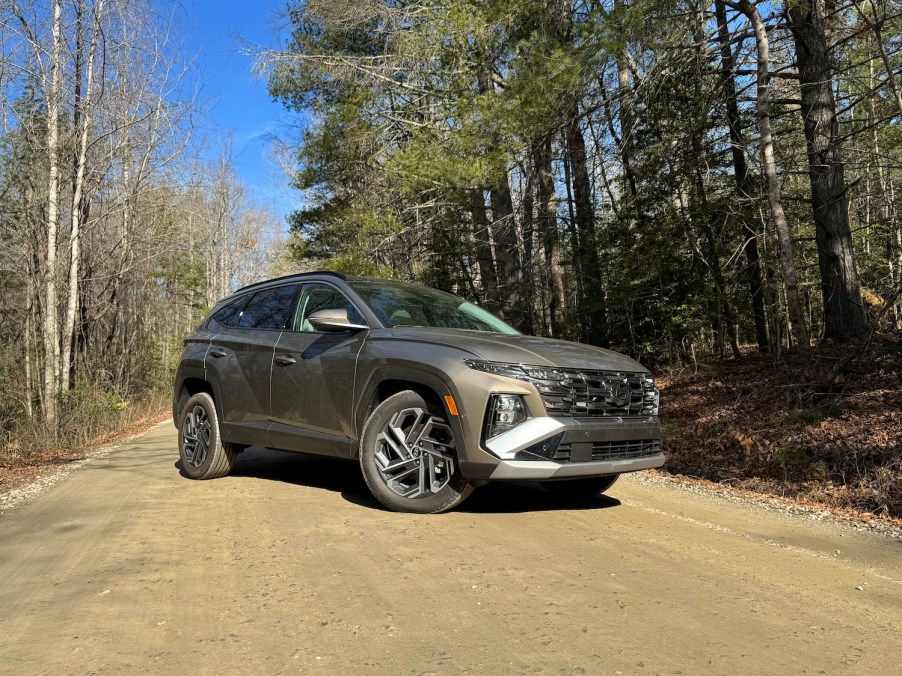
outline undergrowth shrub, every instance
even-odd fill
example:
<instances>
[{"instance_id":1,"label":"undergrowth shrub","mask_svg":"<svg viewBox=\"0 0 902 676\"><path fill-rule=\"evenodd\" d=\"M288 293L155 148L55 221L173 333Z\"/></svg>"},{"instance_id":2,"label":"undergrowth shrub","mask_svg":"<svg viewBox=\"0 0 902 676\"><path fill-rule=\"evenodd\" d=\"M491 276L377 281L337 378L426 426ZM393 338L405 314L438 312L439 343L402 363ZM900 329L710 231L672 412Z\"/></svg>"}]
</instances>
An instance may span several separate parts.
<instances>
[{"instance_id":1,"label":"undergrowth shrub","mask_svg":"<svg viewBox=\"0 0 902 676\"><path fill-rule=\"evenodd\" d=\"M97 384L83 382L61 397L58 429L51 430L36 416L31 419L21 415L8 419L4 427L0 427L0 463L7 464L26 459L31 455L57 451L72 451L84 448L94 440L123 429L140 420L165 412L170 404L170 393L168 388L160 387L137 393L132 397L124 397L106 390Z\"/></svg>"}]
</instances>

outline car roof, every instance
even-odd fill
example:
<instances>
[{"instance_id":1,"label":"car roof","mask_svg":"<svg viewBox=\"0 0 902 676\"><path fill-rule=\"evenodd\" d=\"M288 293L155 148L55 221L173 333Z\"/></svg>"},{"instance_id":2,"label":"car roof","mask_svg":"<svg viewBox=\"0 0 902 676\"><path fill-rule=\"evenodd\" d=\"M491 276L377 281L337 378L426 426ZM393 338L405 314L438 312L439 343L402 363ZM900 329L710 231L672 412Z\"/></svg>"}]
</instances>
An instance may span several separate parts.
<instances>
[{"instance_id":1,"label":"car roof","mask_svg":"<svg viewBox=\"0 0 902 676\"><path fill-rule=\"evenodd\" d=\"M297 280L320 276L333 277L344 281L349 278L340 273L332 271L313 271L311 272L297 273L265 280L244 286L236 290L233 295L241 293L248 290L279 282L299 279Z\"/></svg>"}]
</instances>

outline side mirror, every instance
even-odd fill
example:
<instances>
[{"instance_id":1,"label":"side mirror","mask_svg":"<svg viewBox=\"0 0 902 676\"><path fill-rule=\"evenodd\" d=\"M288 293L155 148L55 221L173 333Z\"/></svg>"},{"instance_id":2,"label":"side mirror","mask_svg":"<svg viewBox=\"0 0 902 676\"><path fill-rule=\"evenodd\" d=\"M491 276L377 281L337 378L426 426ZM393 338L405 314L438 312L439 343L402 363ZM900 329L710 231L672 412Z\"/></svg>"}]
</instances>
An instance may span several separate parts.
<instances>
[{"instance_id":1,"label":"side mirror","mask_svg":"<svg viewBox=\"0 0 902 676\"><path fill-rule=\"evenodd\" d=\"M367 330L369 327L365 325L351 323L346 309L339 309L326 309L315 312L308 316L307 320L316 330L326 332L352 331Z\"/></svg>"}]
</instances>

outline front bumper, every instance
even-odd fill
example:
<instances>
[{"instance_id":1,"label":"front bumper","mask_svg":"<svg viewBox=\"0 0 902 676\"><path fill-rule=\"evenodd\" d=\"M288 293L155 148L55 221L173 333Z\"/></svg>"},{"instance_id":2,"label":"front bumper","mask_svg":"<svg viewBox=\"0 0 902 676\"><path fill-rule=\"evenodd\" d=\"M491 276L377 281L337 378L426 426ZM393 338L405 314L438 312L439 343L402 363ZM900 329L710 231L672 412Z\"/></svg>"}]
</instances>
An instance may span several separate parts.
<instances>
[{"instance_id":1,"label":"front bumper","mask_svg":"<svg viewBox=\"0 0 902 676\"><path fill-rule=\"evenodd\" d=\"M663 466L665 459L663 453L640 458L621 460L579 462L563 464L551 461L521 461L515 460L501 461L489 476L489 480L543 480L598 476L624 473Z\"/></svg>"},{"instance_id":2,"label":"front bumper","mask_svg":"<svg viewBox=\"0 0 902 676\"><path fill-rule=\"evenodd\" d=\"M598 476L630 472L662 466L665 460L661 447L661 427L657 416L610 418L578 418L539 416L528 420L508 432L487 441L479 462L472 455L460 466L466 478L480 480L540 480Z\"/></svg>"}]
</instances>

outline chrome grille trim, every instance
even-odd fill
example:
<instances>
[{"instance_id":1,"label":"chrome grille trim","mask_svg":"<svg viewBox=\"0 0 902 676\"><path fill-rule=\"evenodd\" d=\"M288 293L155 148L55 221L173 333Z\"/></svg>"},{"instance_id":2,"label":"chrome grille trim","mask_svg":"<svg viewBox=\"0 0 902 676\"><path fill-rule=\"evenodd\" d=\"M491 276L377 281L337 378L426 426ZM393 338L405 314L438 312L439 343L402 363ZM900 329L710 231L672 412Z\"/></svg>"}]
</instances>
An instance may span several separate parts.
<instances>
[{"instance_id":1,"label":"chrome grille trim","mask_svg":"<svg viewBox=\"0 0 902 676\"><path fill-rule=\"evenodd\" d=\"M647 374L626 372L567 369L555 369L565 377L560 380L531 380L539 392L548 414L552 416L591 417L616 417L649 415L651 406L649 397L653 391L644 386Z\"/></svg>"}]
</instances>

